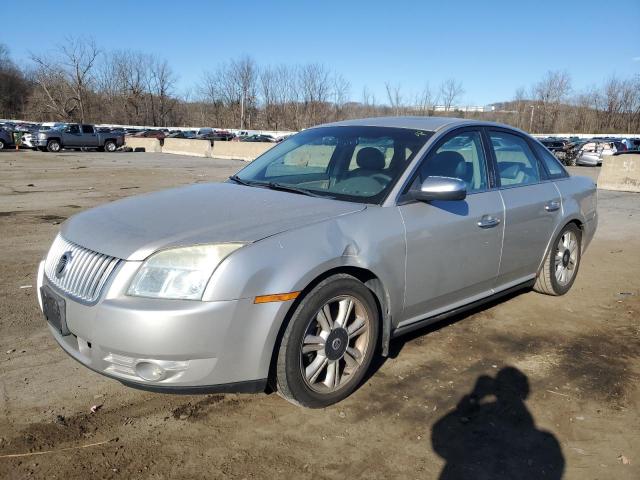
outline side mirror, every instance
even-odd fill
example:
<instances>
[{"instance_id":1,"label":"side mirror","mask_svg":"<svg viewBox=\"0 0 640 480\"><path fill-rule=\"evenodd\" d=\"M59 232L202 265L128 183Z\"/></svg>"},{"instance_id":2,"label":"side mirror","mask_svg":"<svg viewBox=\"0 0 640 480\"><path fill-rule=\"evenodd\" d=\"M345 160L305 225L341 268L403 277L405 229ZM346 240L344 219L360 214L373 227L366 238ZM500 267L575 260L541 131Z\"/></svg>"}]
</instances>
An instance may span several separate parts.
<instances>
[{"instance_id":1,"label":"side mirror","mask_svg":"<svg viewBox=\"0 0 640 480\"><path fill-rule=\"evenodd\" d=\"M419 189L415 190L409 192L412 199L424 202L436 200L462 200L466 198L466 183L457 178L433 176L425 178Z\"/></svg>"}]
</instances>

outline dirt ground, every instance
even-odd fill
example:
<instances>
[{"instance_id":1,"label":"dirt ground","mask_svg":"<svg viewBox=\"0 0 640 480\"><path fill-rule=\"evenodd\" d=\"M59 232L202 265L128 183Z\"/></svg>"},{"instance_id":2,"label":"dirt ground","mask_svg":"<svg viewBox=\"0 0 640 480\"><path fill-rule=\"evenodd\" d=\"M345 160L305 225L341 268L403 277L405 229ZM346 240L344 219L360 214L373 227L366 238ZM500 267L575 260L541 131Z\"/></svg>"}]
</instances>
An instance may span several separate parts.
<instances>
[{"instance_id":1,"label":"dirt ground","mask_svg":"<svg viewBox=\"0 0 640 480\"><path fill-rule=\"evenodd\" d=\"M84 209L122 197L187 183L218 181L237 171L244 163L160 154L0 152L0 478L347 478L503 478L640 479L640 195L599 191L600 228L584 259L572 292L558 299L527 291L466 315L394 341L391 358L377 361L367 382L346 401L321 411L296 408L275 394L179 396L140 392L101 376L76 363L56 345L37 306L34 273L63 220ZM597 169L577 168L574 173L597 175ZM483 400L474 405L469 396L472 392Z\"/></svg>"}]
</instances>

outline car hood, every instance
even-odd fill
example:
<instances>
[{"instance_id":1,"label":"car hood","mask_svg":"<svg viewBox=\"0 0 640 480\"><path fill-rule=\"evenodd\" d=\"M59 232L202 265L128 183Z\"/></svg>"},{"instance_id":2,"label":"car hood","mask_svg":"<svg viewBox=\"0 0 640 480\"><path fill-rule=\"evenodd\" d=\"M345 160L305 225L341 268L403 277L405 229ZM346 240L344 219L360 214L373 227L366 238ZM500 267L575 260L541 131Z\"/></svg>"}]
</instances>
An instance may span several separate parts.
<instances>
[{"instance_id":1,"label":"car hood","mask_svg":"<svg viewBox=\"0 0 640 480\"><path fill-rule=\"evenodd\" d=\"M89 249L108 255L127 260L143 260L159 249L188 245L233 242L253 242L281 232L367 208L364 204L354 203L227 183L199 184L156 192L115 201L86 211L71 217L62 225L61 234L67 240Z\"/></svg>"}]
</instances>

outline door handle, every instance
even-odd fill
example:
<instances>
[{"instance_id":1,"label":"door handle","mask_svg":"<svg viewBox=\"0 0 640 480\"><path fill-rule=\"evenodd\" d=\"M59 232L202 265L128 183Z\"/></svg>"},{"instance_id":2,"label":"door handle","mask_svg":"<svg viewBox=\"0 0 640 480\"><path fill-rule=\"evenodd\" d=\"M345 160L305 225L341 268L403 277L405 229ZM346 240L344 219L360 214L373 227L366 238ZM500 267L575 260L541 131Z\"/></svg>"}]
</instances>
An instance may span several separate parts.
<instances>
[{"instance_id":1,"label":"door handle","mask_svg":"<svg viewBox=\"0 0 640 480\"><path fill-rule=\"evenodd\" d=\"M551 212L556 211L560 209L560 203L558 200L554 200L545 204L545 210L549 212Z\"/></svg>"},{"instance_id":2,"label":"door handle","mask_svg":"<svg viewBox=\"0 0 640 480\"><path fill-rule=\"evenodd\" d=\"M483 215L480 221L477 222L477 226L481 228L491 228L496 226L500 224L501 220L498 218L494 217L490 215Z\"/></svg>"}]
</instances>

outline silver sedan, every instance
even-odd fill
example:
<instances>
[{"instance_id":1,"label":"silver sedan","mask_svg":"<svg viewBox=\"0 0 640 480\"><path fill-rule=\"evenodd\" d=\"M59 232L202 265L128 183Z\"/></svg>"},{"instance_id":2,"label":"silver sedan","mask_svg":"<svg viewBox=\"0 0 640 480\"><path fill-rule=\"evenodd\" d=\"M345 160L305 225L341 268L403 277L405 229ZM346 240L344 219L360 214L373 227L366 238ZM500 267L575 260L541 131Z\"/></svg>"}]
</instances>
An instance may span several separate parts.
<instances>
[{"instance_id":1,"label":"silver sedan","mask_svg":"<svg viewBox=\"0 0 640 480\"><path fill-rule=\"evenodd\" d=\"M409 117L355 120L325 125L303 131L275 146L224 183L194 185L116 201L76 215L65 222L39 269L39 300L52 334L66 352L88 367L131 386L162 391L219 391L258 392L270 385L287 400L308 407L322 407L341 400L358 388L375 354L387 355L390 339L515 290L529 287L549 295L564 295L574 283L582 256L597 226L596 187L590 178L572 177L540 143L523 132L502 125L449 118Z\"/></svg>"}]
</instances>

